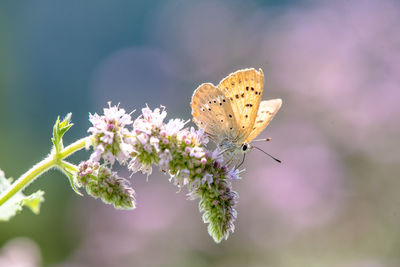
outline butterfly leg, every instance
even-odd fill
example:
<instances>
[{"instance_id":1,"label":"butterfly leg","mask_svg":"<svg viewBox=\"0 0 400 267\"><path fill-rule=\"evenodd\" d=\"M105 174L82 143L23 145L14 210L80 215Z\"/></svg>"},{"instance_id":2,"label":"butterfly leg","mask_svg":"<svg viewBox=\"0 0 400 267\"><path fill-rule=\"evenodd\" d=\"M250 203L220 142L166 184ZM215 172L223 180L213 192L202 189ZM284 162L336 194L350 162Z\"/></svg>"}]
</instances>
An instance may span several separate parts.
<instances>
[{"instance_id":1,"label":"butterfly leg","mask_svg":"<svg viewBox=\"0 0 400 267\"><path fill-rule=\"evenodd\" d=\"M244 163L246 154L243 154L243 158L239 165L234 168L238 169L240 167L242 167L240 166Z\"/></svg>"},{"instance_id":2,"label":"butterfly leg","mask_svg":"<svg viewBox=\"0 0 400 267\"><path fill-rule=\"evenodd\" d=\"M236 158L236 157L234 152L230 150L229 150L224 153L224 166L230 167L231 166L235 166L235 162L234 162Z\"/></svg>"}]
</instances>

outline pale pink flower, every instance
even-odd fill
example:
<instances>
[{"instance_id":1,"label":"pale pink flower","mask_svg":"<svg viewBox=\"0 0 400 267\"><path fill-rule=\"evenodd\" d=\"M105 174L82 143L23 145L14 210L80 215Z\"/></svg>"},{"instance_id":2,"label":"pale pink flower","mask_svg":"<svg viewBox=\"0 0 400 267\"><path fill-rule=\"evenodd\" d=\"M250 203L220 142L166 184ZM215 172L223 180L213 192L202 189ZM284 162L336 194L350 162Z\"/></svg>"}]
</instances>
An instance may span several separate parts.
<instances>
[{"instance_id":1,"label":"pale pink flower","mask_svg":"<svg viewBox=\"0 0 400 267\"><path fill-rule=\"evenodd\" d=\"M96 113L93 115L89 113L89 119L93 126L87 130L94 136L87 141L87 146L93 146L94 150L90 158L93 161L100 161L101 156L107 163L113 164L116 158L122 165L126 160L128 155L134 149L128 147L132 139L132 133L125 127L132 124L131 116L118 106L112 106L109 102L109 108L104 108L104 115L101 116Z\"/></svg>"},{"instance_id":2,"label":"pale pink flower","mask_svg":"<svg viewBox=\"0 0 400 267\"><path fill-rule=\"evenodd\" d=\"M204 149L196 146L197 147L193 147L190 151L190 155L191 157L202 158L205 154L205 153Z\"/></svg>"},{"instance_id":3,"label":"pale pink flower","mask_svg":"<svg viewBox=\"0 0 400 267\"><path fill-rule=\"evenodd\" d=\"M176 135L179 131L183 129L184 125L189 121L186 121L186 122L180 119L171 119L165 126L165 134L169 136L171 136Z\"/></svg>"},{"instance_id":4,"label":"pale pink flower","mask_svg":"<svg viewBox=\"0 0 400 267\"><path fill-rule=\"evenodd\" d=\"M150 138L150 145L152 145L155 149L157 153L159 150L159 139L153 136Z\"/></svg>"},{"instance_id":5,"label":"pale pink flower","mask_svg":"<svg viewBox=\"0 0 400 267\"><path fill-rule=\"evenodd\" d=\"M90 160L95 162L99 162L101 157L103 154L105 150L103 145L101 144L100 144L93 150L95 151L91 154L90 159Z\"/></svg>"},{"instance_id":6,"label":"pale pink flower","mask_svg":"<svg viewBox=\"0 0 400 267\"><path fill-rule=\"evenodd\" d=\"M239 169L233 168L231 170L227 172L227 178L233 181L236 180L240 179L239 174L242 172L238 170Z\"/></svg>"},{"instance_id":7,"label":"pale pink flower","mask_svg":"<svg viewBox=\"0 0 400 267\"><path fill-rule=\"evenodd\" d=\"M160 154L160 158L159 165L160 169L165 171L168 170L169 165L168 167L170 161L172 160L172 156L169 150L167 149L162 153Z\"/></svg>"},{"instance_id":8,"label":"pale pink flower","mask_svg":"<svg viewBox=\"0 0 400 267\"><path fill-rule=\"evenodd\" d=\"M136 136L140 143L143 144L147 144L147 143L149 139L148 135L144 133L142 133Z\"/></svg>"}]
</instances>

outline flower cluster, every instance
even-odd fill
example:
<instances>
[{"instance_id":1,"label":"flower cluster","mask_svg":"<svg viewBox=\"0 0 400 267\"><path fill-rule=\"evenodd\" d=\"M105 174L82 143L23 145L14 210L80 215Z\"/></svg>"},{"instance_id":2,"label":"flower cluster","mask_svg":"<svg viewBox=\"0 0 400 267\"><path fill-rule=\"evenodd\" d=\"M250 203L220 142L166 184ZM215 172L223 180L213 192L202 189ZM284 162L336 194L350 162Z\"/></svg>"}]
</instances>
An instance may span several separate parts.
<instances>
[{"instance_id":1,"label":"flower cluster","mask_svg":"<svg viewBox=\"0 0 400 267\"><path fill-rule=\"evenodd\" d=\"M148 107L142 108L142 114L133 122L128 114L117 106L110 107L104 110L104 116L90 115L90 120L94 126L89 129L93 136L89 144L95 149L89 161L81 163L77 179L79 185L85 186L88 192L95 196L102 196L103 201L112 198L108 192L121 192L126 195L117 203L134 203L133 190L124 188L125 182L114 182L118 181L126 181L116 179L116 174L110 171L107 166L112 165L116 159L121 165L127 165L128 169L134 173L140 171L148 176L152 173L152 166L157 165L161 171L170 175L170 181L180 188L184 186L188 187L188 199L200 199L199 209L203 214L203 221L208 224L208 231L217 243L226 238L234 231L234 224L237 214L234 208L237 202L238 196L231 188L231 181L239 178L239 172L235 169L230 170L222 164L223 160L220 150L208 151L205 146L209 140L202 129L184 128L187 122L180 119L173 119L166 123L164 121L167 114L164 107L152 110ZM106 166L100 164L101 157ZM132 125L132 130L126 128Z\"/></svg>"},{"instance_id":2,"label":"flower cluster","mask_svg":"<svg viewBox=\"0 0 400 267\"><path fill-rule=\"evenodd\" d=\"M93 125L87 130L92 134L86 144L86 148L93 147L94 151L91 155L89 160L81 162L78 167L75 177L75 185L78 187L84 187L88 194L96 198L101 198L104 203L113 204L115 208L122 209L134 209L136 205L135 202L134 191L127 180L118 176L117 173L112 171L111 169L116 160L121 164L126 164L132 152L132 145L129 143L133 140L130 130L126 127L133 123L130 115L118 106L113 106L109 103L109 108L104 108L104 115L92 114L89 115L89 120ZM100 163L101 159L103 159L103 163Z\"/></svg>"},{"instance_id":3,"label":"flower cluster","mask_svg":"<svg viewBox=\"0 0 400 267\"><path fill-rule=\"evenodd\" d=\"M89 161L82 161L78 167L79 169L76 176L76 182L79 187L84 187L89 194L96 198L101 198L106 204L113 204L115 208L122 209L131 209L135 208L135 203L134 190L130 188L127 180L118 176L116 172L112 172L106 165L101 165L97 162Z\"/></svg>"},{"instance_id":4,"label":"flower cluster","mask_svg":"<svg viewBox=\"0 0 400 267\"><path fill-rule=\"evenodd\" d=\"M125 110L120 108L117 106L112 106L109 101L109 108L104 108L104 114L102 117L96 113L93 115L89 113L89 121L94 125L87 130L93 135L87 145L88 147L92 145L95 149L90 158L91 161L98 162L101 158L112 165L115 161L116 158L120 164L124 163L128 159L131 152L130 137L130 131L125 127L133 123L132 122L130 114L126 114Z\"/></svg>"}]
</instances>

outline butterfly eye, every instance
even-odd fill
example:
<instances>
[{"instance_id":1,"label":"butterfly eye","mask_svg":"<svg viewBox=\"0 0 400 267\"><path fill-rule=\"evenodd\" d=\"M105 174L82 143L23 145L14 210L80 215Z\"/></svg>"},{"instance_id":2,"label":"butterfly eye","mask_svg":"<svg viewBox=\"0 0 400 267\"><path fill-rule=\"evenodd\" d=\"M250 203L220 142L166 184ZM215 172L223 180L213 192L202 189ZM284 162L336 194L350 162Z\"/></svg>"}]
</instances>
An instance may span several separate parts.
<instances>
[{"instance_id":1,"label":"butterfly eye","mask_svg":"<svg viewBox=\"0 0 400 267\"><path fill-rule=\"evenodd\" d=\"M242 151L244 151L242 152L247 151L248 147L247 144L243 144L242 147Z\"/></svg>"}]
</instances>

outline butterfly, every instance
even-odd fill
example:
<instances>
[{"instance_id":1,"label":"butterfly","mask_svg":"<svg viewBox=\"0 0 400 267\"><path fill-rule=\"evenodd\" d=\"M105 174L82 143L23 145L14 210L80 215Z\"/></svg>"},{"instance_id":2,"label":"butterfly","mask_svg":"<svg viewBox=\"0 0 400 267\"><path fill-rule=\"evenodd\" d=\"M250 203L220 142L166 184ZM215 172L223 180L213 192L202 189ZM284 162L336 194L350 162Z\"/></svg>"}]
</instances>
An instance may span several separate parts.
<instances>
[{"instance_id":1,"label":"butterfly","mask_svg":"<svg viewBox=\"0 0 400 267\"><path fill-rule=\"evenodd\" d=\"M282 99L276 99L261 101L262 97L264 82L264 74L260 68L258 71L252 68L235 71L225 78L216 86L211 83L203 83L194 91L191 102L193 120L198 127L204 129L204 131L218 146L224 155L231 160L238 155L246 153L252 149L250 142L262 132L264 128L268 125L282 105Z\"/></svg>"}]
</instances>

